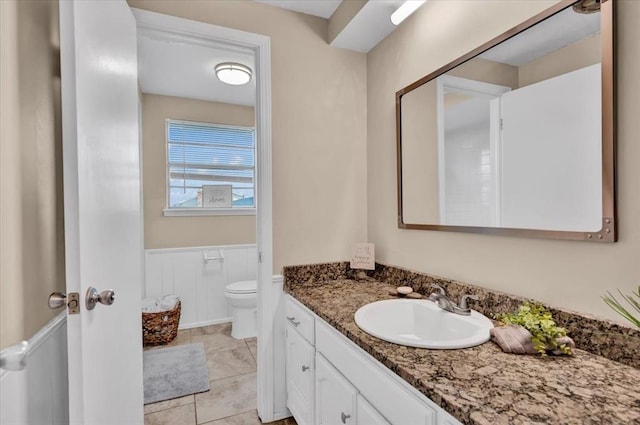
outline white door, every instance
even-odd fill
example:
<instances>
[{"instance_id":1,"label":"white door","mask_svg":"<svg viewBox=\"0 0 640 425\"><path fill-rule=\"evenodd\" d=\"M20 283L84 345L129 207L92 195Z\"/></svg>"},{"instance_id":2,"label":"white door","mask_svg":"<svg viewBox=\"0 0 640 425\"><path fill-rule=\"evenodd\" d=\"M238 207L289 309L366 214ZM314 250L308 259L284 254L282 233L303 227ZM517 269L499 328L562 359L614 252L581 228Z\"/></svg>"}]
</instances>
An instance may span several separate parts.
<instances>
[{"instance_id":1,"label":"white door","mask_svg":"<svg viewBox=\"0 0 640 425\"><path fill-rule=\"evenodd\" d=\"M80 313L68 315L68 341L70 420L71 424L120 424L125 425L143 424L142 362L140 305L141 283L141 220L137 96L136 24L132 13L124 0L112 1L60 1L63 136L64 195L67 293L80 293ZM86 292L90 285L99 291L114 289L116 301L111 305L98 304L92 311L85 307Z\"/></svg>"},{"instance_id":2,"label":"white door","mask_svg":"<svg viewBox=\"0 0 640 425\"><path fill-rule=\"evenodd\" d=\"M515 90L502 96L501 110L503 123L501 146L501 179L502 227L597 232L602 226L602 161L601 65L596 64Z\"/></svg>"}]
</instances>

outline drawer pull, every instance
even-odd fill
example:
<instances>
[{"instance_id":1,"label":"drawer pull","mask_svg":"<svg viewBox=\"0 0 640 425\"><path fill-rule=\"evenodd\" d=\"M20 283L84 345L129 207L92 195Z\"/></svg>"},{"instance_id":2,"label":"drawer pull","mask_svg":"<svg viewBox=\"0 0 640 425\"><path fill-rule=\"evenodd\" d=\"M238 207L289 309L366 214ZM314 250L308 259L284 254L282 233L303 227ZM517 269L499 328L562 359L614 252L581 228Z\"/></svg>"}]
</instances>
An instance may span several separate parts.
<instances>
[{"instance_id":1,"label":"drawer pull","mask_svg":"<svg viewBox=\"0 0 640 425\"><path fill-rule=\"evenodd\" d=\"M296 327L300 325L300 323L299 321L295 321L295 317L287 317L287 318L290 322L291 323Z\"/></svg>"},{"instance_id":2,"label":"drawer pull","mask_svg":"<svg viewBox=\"0 0 640 425\"><path fill-rule=\"evenodd\" d=\"M348 415L347 415L343 412L341 412L341 420L343 424L346 424L346 420L350 418L352 416Z\"/></svg>"},{"instance_id":3,"label":"drawer pull","mask_svg":"<svg viewBox=\"0 0 640 425\"><path fill-rule=\"evenodd\" d=\"M309 369L310 369L310 367L303 365L302 364L301 370L302 368L302 372L304 372Z\"/></svg>"}]
</instances>

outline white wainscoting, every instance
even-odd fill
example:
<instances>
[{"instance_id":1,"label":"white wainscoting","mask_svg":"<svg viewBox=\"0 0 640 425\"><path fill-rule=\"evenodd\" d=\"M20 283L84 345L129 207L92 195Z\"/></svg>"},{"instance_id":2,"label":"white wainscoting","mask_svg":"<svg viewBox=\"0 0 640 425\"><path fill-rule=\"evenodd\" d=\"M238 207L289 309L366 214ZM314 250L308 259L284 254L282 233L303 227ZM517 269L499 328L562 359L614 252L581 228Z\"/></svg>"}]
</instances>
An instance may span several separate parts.
<instances>
[{"instance_id":1,"label":"white wainscoting","mask_svg":"<svg viewBox=\"0 0 640 425\"><path fill-rule=\"evenodd\" d=\"M182 301L180 328L184 329L231 321L231 313L224 295L225 286L236 281L257 279L257 252L256 245L230 245L228 246L215 246L167 249L154 249L145 251L145 290L144 297L158 297L169 294L177 294ZM211 259L205 262L205 256ZM214 259L221 256L224 259Z\"/></svg>"},{"instance_id":2,"label":"white wainscoting","mask_svg":"<svg viewBox=\"0 0 640 425\"><path fill-rule=\"evenodd\" d=\"M29 351L25 369L18 371L0 370L0 425L42 425L49 424L54 425L69 424L68 397L66 312L62 312L39 331L29 341Z\"/></svg>"}]
</instances>

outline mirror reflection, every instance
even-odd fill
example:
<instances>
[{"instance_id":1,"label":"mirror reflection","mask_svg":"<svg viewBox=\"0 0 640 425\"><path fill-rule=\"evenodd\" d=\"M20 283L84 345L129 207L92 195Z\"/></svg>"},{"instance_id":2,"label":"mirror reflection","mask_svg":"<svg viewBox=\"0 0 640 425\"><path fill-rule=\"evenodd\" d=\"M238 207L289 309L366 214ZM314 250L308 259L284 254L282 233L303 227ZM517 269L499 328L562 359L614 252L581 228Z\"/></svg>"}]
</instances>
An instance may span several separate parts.
<instances>
[{"instance_id":1,"label":"mirror reflection","mask_svg":"<svg viewBox=\"0 0 640 425\"><path fill-rule=\"evenodd\" d=\"M402 223L591 232L601 230L603 217L601 13L569 7L454 68L401 95L399 117L401 197L401 217Z\"/></svg>"}]
</instances>

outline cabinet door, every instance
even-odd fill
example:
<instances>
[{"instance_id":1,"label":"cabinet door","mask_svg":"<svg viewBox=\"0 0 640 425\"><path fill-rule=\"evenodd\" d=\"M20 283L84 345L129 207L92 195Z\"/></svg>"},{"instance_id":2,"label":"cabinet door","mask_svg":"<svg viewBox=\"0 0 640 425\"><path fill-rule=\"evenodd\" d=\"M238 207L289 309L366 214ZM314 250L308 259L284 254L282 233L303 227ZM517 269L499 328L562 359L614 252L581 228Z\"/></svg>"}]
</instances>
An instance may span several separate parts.
<instances>
[{"instance_id":1,"label":"cabinet door","mask_svg":"<svg viewBox=\"0 0 640 425\"><path fill-rule=\"evenodd\" d=\"M313 425L314 381L314 347L307 342L292 326L288 325L286 331L286 371L287 393L287 406L295 418L298 425Z\"/></svg>"},{"instance_id":2,"label":"cabinet door","mask_svg":"<svg viewBox=\"0 0 640 425\"><path fill-rule=\"evenodd\" d=\"M357 402L357 425L390 425L388 421L365 399L358 393Z\"/></svg>"},{"instance_id":3,"label":"cabinet door","mask_svg":"<svg viewBox=\"0 0 640 425\"><path fill-rule=\"evenodd\" d=\"M356 410L356 403L357 391L321 354L316 354L316 382L315 386L316 394L316 425L357 425Z\"/></svg>"}]
</instances>

